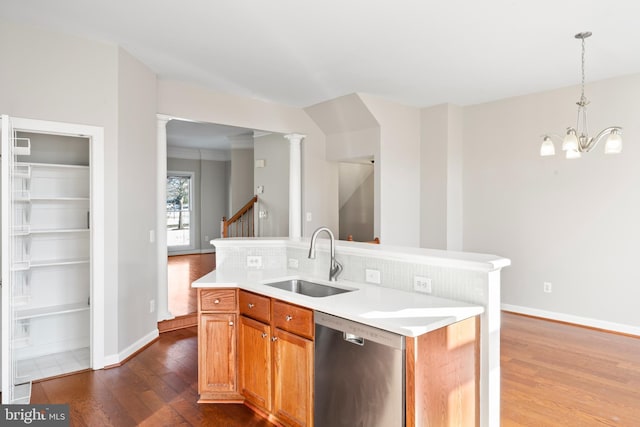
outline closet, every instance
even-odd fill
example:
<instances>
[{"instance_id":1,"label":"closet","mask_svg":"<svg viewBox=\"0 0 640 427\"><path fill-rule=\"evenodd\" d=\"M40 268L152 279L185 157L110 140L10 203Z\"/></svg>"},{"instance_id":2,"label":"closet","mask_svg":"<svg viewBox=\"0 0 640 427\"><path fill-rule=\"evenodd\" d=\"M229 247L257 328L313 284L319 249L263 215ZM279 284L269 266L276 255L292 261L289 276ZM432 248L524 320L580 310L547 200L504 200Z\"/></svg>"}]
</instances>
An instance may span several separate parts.
<instances>
[{"instance_id":1,"label":"closet","mask_svg":"<svg viewBox=\"0 0 640 427\"><path fill-rule=\"evenodd\" d=\"M94 366L92 355L95 329L92 306L102 303L102 295L96 302L93 269L94 228L92 208L92 147L103 131L99 128L19 119L2 116L2 382L2 403L29 403L31 382L100 366Z\"/></svg>"}]
</instances>

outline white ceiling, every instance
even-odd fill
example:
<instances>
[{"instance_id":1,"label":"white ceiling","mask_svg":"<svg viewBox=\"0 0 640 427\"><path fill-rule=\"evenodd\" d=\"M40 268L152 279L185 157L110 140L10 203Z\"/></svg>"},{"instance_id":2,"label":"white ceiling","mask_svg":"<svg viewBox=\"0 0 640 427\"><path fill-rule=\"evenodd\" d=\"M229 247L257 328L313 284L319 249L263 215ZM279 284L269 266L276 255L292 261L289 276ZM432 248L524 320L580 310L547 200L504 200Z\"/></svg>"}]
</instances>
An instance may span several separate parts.
<instances>
[{"instance_id":1,"label":"white ceiling","mask_svg":"<svg viewBox=\"0 0 640 427\"><path fill-rule=\"evenodd\" d=\"M194 122L179 120L170 120L167 125L167 145L171 147L198 149L221 150L230 150L234 143L235 138L244 136L253 137L254 131L250 129L219 124Z\"/></svg>"},{"instance_id":2,"label":"white ceiling","mask_svg":"<svg viewBox=\"0 0 640 427\"><path fill-rule=\"evenodd\" d=\"M90 0L2 0L0 16L13 21L28 23L120 45L155 71L159 77L193 82L223 92L303 107L355 92L369 93L406 104L421 107L448 102L460 105L473 104L576 84L580 81L580 42L572 37L580 31L592 31L595 35L587 40L587 81L640 72L640 38L637 33L640 5L637 0L395 0L268 0Z\"/></svg>"}]
</instances>

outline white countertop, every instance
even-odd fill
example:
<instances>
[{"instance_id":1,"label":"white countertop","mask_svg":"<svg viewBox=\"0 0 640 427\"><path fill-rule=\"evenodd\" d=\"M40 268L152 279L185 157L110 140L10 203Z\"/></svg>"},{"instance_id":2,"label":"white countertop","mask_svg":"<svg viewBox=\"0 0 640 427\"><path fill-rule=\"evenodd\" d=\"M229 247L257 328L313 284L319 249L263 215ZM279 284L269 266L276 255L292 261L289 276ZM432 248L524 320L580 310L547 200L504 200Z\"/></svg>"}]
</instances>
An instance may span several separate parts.
<instances>
[{"instance_id":1,"label":"white countertop","mask_svg":"<svg viewBox=\"0 0 640 427\"><path fill-rule=\"evenodd\" d=\"M235 287L292 303L410 337L414 337L485 312L483 307L453 300L422 294L391 289L375 285L345 281L331 282L313 277L300 275L298 271L282 270L240 270L235 272L225 273L214 271L193 282L192 288L218 288ZM296 278L337 287L357 289L354 291L326 297L311 297L268 286L266 284Z\"/></svg>"}]
</instances>

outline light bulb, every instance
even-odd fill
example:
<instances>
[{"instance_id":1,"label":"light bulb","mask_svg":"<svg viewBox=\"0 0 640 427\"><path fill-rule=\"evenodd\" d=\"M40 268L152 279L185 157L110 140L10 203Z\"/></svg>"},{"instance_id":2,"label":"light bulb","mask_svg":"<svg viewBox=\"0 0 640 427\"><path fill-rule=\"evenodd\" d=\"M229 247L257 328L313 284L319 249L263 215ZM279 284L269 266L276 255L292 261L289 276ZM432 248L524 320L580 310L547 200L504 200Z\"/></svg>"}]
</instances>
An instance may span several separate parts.
<instances>
[{"instance_id":1,"label":"light bulb","mask_svg":"<svg viewBox=\"0 0 640 427\"><path fill-rule=\"evenodd\" d=\"M568 150L566 150L566 159L577 159L581 157L581 153L579 151L570 149Z\"/></svg>"},{"instance_id":2,"label":"light bulb","mask_svg":"<svg viewBox=\"0 0 640 427\"><path fill-rule=\"evenodd\" d=\"M540 156L551 156L555 155L555 148L553 143L551 139L547 136L545 136L540 148Z\"/></svg>"},{"instance_id":3,"label":"light bulb","mask_svg":"<svg viewBox=\"0 0 640 427\"><path fill-rule=\"evenodd\" d=\"M575 130L571 128L569 128L566 135L565 135L562 146L562 150L565 151L571 151L569 150L577 151L578 149L578 141Z\"/></svg>"},{"instance_id":4,"label":"light bulb","mask_svg":"<svg viewBox=\"0 0 640 427\"><path fill-rule=\"evenodd\" d=\"M622 149L622 139L620 135L617 130L613 130L608 137L605 144L605 154L616 154L621 153Z\"/></svg>"}]
</instances>

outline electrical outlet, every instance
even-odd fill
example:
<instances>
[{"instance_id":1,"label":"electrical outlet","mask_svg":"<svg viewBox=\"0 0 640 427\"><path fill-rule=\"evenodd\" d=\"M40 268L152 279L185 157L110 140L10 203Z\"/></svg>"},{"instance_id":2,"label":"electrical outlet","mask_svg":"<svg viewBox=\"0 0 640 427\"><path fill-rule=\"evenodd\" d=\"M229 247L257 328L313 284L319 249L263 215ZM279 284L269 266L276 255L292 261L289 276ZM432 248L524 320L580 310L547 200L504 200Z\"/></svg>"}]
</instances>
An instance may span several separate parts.
<instances>
[{"instance_id":1,"label":"electrical outlet","mask_svg":"<svg viewBox=\"0 0 640 427\"><path fill-rule=\"evenodd\" d=\"M295 258L289 258L288 261L288 268L293 269L298 269L299 267L299 260Z\"/></svg>"},{"instance_id":2,"label":"electrical outlet","mask_svg":"<svg viewBox=\"0 0 640 427\"><path fill-rule=\"evenodd\" d=\"M149 313L154 313L155 309L155 300L151 299L149 303Z\"/></svg>"},{"instance_id":3,"label":"electrical outlet","mask_svg":"<svg viewBox=\"0 0 640 427\"><path fill-rule=\"evenodd\" d=\"M250 268L261 268L262 266L262 257L260 256L247 256L247 267Z\"/></svg>"},{"instance_id":4,"label":"electrical outlet","mask_svg":"<svg viewBox=\"0 0 640 427\"><path fill-rule=\"evenodd\" d=\"M543 291L546 293L551 293L552 291L552 283L550 282L544 282L543 285Z\"/></svg>"},{"instance_id":5,"label":"electrical outlet","mask_svg":"<svg viewBox=\"0 0 640 427\"><path fill-rule=\"evenodd\" d=\"M379 270L371 269L365 269L365 280L367 283L380 284L381 282L381 275Z\"/></svg>"},{"instance_id":6,"label":"electrical outlet","mask_svg":"<svg viewBox=\"0 0 640 427\"><path fill-rule=\"evenodd\" d=\"M432 293L432 281L430 278L419 276L414 276L414 290L418 292L427 293Z\"/></svg>"}]
</instances>

